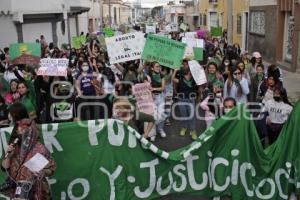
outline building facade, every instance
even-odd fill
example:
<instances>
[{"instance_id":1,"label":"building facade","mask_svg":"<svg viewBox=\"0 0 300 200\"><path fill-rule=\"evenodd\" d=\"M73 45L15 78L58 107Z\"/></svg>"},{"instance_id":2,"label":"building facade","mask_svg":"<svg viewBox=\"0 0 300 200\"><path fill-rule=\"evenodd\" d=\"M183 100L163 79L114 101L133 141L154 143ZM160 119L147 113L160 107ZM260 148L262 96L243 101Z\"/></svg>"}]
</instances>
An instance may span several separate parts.
<instances>
[{"instance_id":1,"label":"building facade","mask_svg":"<svg viewBox=\"0 0 300 200\"><path fill-rule=\"evenodd\" d=\"M131 5L129 4L124 3L122 0L104 0L103 3L103 22L105 25L109 25L111 23L112 26L118 26L122 24L131 24L132 22L132 15L133 9Z\"/></svg>"},{"instance_id":2,"label":"building facade","mask_svg":"<svg viewBox=\"0 0 300 200\"><path fill-rule=\"evenodd\" d=\"M300 22L300 0L251 0L250 5L250 19L249 42L249 47L250 51L260 51L262 54L265 60L278 65L287 70L295 72L296 71L300 71L300 46L299 42Z\"/></svg>"},{"instance_id":3,"label":"building facade","mask_svg":"<svg viewBox=\"0 0 300 200\"><path fill-rule=\"evenodd\" d=\"M211 27L220 26L224 28L222 29L227 29L227 1L219 0L199 0L199 9L200 15L199 17L200 27L210 30ZM232 0L233 10L232 14L233 20L233 28L232 33L233 33L232 37L233 43L238 43L242 49L248 49L248 43L249 39L247 34L249 25L249 0Z\"/></svg>"}]
</instances>

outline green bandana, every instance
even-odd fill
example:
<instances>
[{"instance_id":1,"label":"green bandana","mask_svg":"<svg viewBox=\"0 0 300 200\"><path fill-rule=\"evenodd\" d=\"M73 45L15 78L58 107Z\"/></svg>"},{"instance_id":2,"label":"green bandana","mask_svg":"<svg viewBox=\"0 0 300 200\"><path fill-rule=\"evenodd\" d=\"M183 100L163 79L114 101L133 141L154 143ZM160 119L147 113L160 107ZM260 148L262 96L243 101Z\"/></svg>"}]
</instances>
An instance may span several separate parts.
<instances>
[{"instance_id":1,"label":"green bandana","mask_svg":"<svg viewBox=\"0 0 300 200\"><path fill-rule=\"evenodd\" d=\"M152 78L156 81L154 82L161 83L161 75L158 73L155 72L152 74Z\"/></svg>"},{"instance_id":2,"label":"green bandana","mask_svg":"<svg viewBox=\"0 0 300 200\"><path fill-rule=\"evenodd\" d=\"M189 87L191 88L192 86L192 79L188 80L184 79L184 83Z\"/></svg>"},{"instance_id":3,"label":"green bandana","mask_svg":"<svg viewBox=\"0 0 300 200\"><path fill-rule=\"evenodd\" d=\"M208 81L213 83L214 82L216 81L216 75L214 74L208 74Z\"/></svg>"}]
</instances>

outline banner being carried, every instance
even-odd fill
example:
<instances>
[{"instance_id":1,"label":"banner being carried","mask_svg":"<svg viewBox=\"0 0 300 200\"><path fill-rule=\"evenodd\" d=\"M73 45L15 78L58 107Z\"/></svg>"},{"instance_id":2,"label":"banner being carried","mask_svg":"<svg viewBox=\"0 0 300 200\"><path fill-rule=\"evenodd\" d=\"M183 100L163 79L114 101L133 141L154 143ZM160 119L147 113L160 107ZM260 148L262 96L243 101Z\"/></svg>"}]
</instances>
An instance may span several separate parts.
<instances>
[{"instance_id":1,"label":"banner being carried","mask_svg":"<svg viewBox=\"0 0 300 200\"><path fill-rule=\"evenodd\" d=\"M46 58L40 60L40 65L41 65L37 72L37 75L46 76L44 75L51 76L67 76L67 69L69 62L69 60L64 58L62 59L56 59Z\"/></svg>"},{"instance_id":2,"label":"banner being carried","mask_svg":"<svg viewBox=\"0 0 300 200\"><path fill-rule=\"evenodd\" d=\"M183 43L187 44L184 57L186 58L200 60L202 61L203 59L204 41L203 39L199 39L193 38L183 37L182 40ZM198 52L203 55L200 55L196 54L195 51L199 51Z\"/></svg>"},{"instance_id":3,"label":"banner being carried","mask_svg":"<svg viewBox=\"0 0 300 200\"><path fill-rule=\"evenodd\" d=\"M177 69L181 67L181 64L185 50L186 44L163 37L162 37L155 35L148 35L145 46L142 56L142 59L150 61L155 61L159 63L159 64L170 68Z\"/></svg>"},{"instance_id":4,"label":"banner being carried","mask_svg":"<svg viewBox=\"0 0 300 200\"><path fill-rule=\"evenodd\" d=\"M13 64L17 65L21 64L34 65L38 65L40 61L41 53L41 45L37 43L18 43L14 44L11 44L9 48L10 50L10 58Z\"/></svg>"},{"instance_id":5,"label":"banner being carried","mask_svg":"<svg viewBox=\"0 0 300 200\"><path fill-rule=\"evenodd\" d=\"M262 146L254 124L249 114L243 106L238 107L212 124L196 141L186 147L170 152L163 151L155 146L131 128L119 121L111 119L90 121L79 124L75 122L65 123L43 124L40 128L40 135L45 145L52 154L57 164L57 169L53 177L48 180L51 185L54 200L99 200L118 199L123 200L154 199L171 194L190 194L210 197L228 195L234 200L280 200L287 199L292 192L300 192L300 131L298 126L300 119L300 103L298 103L282 131L277 141L271 146L264 150ZM0 156L3 157L8 146L7 141L13 128L0 128L1 138ZM2 183L7 174L1 172L0 176Z\"/></svg>"},{"instance_id":6,"label":"banner being carried","mask_svg":"<svg viewBox=\"0 0 300 200\"><path fill-rule=\"evenodd\" d=\"M140 32L133 32L135 33L130 33L118 36L106 38L105 39L106 44L108 53L110 60L110 64L112 64L124 62L132 60L140 59L145 43L145 41L144 34Z\"/></svg>"}]
</instances>

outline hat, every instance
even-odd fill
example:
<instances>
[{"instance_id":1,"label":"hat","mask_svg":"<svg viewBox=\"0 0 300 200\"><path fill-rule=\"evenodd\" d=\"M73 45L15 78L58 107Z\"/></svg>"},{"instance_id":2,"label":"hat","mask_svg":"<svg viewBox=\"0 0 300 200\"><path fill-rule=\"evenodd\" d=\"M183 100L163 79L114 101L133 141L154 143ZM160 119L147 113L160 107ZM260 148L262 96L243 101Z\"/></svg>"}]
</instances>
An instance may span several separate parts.
<instances>
[{"instance_id":1,"label":"hat","mask_svg":"<svg viewBox=\"0 0 300 200\"><path fill-rule=\"evenodd\" d=\"M261 58L262 57L260 53L258 52L254 52L252 55L252 57L257 58Z\"/></svg>"}]
</instances>

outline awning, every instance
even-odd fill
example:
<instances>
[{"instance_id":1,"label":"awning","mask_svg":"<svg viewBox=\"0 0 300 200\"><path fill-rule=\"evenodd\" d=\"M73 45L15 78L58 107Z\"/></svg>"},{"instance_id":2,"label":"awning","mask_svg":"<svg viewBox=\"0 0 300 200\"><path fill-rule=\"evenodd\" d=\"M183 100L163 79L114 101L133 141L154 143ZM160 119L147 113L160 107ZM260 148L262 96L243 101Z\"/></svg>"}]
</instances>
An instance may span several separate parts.
<instances>
[{"instance_id":1,"label":"awning","mask_svg":"<svg viewBox=\"0 0 300 200\"><path fill-rule=\"evenodd\" d=\"M71 6L70 9L70 14L81 14L85 12L88 12L90 9L90 7L86 7L76 6L77 7Z\"/></svg>"}]
</instances>

